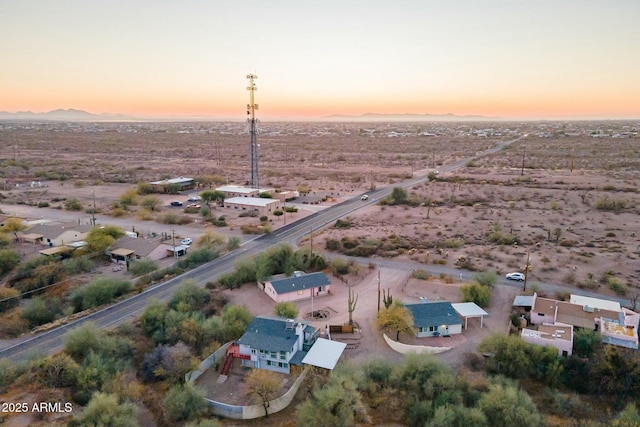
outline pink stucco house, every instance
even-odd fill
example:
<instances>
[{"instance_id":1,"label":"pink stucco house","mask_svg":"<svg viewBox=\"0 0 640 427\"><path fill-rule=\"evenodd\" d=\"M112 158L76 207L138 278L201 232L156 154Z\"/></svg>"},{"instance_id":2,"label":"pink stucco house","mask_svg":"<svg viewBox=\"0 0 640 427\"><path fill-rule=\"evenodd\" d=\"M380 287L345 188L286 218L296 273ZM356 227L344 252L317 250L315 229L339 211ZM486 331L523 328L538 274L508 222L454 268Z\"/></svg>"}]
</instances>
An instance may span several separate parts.
<instances>
[{"instance_id":1,"label":"pink stucco house","mask_svg":"<svg viewBox=\"0 0 640 427\"><path fill-rule=\"evenodd\" d=\"M306 274L302 272L295 272L293 276L281 279L273 279L265 281L262 287L265 293L276 302L283 302L301 300L330 293L331 282L327 276L321 272Z\"/></svg>"}]
</instances>

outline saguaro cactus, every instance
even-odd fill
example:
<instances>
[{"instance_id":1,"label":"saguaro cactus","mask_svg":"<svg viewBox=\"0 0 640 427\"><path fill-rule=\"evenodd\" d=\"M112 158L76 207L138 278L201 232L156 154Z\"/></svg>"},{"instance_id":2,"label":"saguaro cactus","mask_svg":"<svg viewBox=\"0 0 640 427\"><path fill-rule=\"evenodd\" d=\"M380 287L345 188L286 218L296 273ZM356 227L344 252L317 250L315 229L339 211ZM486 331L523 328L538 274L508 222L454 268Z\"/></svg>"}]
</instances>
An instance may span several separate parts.
<instances>
[{"instance_id":1,"label":"saguaro cactus","mask_svg":"<svg viewBox=\"0 0 640 427\"><path fill-rule=\"evenodd\" d=\"M393 298L391 294L390 289L389 289L385 292L383 289L383 301L386 309L389 309L393 302Z\"/></svg>"},{"instance_id":2,"label":"saguaro cactus","mask_svg":"<svg viewBox=\"0 0 640 427\"><path fill-rule=\"evenodd\" d=\"M348 299L348 305L349 321L349 325L353 325L352 314L356 307L357 302L358 298L358 295L353 293L351 289L351 286L349 286Z\"/></svg>"}]
</instances>

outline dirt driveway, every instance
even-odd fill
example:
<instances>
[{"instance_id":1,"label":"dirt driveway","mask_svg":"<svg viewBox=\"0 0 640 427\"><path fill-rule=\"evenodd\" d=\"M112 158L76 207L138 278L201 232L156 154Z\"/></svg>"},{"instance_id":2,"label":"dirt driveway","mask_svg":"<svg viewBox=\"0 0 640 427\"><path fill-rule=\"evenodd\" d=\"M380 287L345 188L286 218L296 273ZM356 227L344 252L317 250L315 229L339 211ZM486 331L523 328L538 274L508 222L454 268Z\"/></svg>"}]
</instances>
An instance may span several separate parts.
<instances>
[{"instance_id":1,"label":"dirt driveway","mask_svg":"<svg viewBox=\"0 0 640 427\"><path fill-rule=\"evenodd\" d=\"M358 297L353 319L357 326L356 334L332 334L332 339L348 343L342 358L363 361L373 358L381 358L398 362L404 357L390 348L385 342L375 325L378 307L378 269L373 269L357 283L352 283L351 289ZM409 344L436 346L452 346L452 349L438 355L441 360L456 369L462 365L464 353L474 351L478 343L485 337L495 333L507 333L509 317L514 296L519 293L518 289L499 285L494 287L491 304L485 310L490 314L483 320L483 328L480 328L480 320L476 318L469 319L468 328L460 335L447 338L442 337L418 339L404 335L400 335L400 341ZM431 301L439 300L454 302L462 302L462 296L459 290L461 283L445 284L438 279L426 281L410 278L410 273L405 270L382 267L379 271L381 289L389 290L394 299L407 303L417 303L424 297ZM329 316L325 319L312 321L312 325L324 333L326 325L331 324L337 325L347 323L349 319L347 306L348 294L348 286L332 276L331 295L322 296L313 299L313 311L321 310ZM239 289L224 292L232 303L244 305L255 315L272 315L274 302L256 286L247 285ZM297 303L299 310L299 317L304 317L311 312L311 299ZM385 305L380 301L381 310Z\"/></svg>"}]
</instances>

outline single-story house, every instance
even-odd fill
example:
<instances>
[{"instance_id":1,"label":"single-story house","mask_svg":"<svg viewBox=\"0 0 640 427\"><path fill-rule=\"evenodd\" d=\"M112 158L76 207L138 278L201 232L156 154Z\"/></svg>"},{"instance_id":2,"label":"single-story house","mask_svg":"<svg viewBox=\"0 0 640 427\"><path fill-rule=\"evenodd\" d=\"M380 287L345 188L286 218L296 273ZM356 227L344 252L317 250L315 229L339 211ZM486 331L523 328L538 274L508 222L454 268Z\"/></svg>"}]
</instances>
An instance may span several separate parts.
<instances>
[{"instance_id":1,"label":"single-story house","mask_svg":"<svg viewBox=\"0 0 640 427\"><path fill-rule=\"evenodd\" d=\"M571 295L569 302L538 297L534 292L532 307L530 313L530 320L532 324L567 324L572 326L599 330L602 337L602 341L606 343L635 349L639 348L638 329L640 322L640 314L620 306L618 302L596 298Z\"/></svg>"},{"instance_id":2,"label":"single-story house","mask_svg":"<svg viewBox=\"0 0 640 427\"><path fill-rule=\"evenodd\" d=\"M558 354L562 356L569 356L572 354L573 342L573 326L571 325L560 323L553 324L543 324L538 326L537 330L523 328L521 335L521 338L526 342L546 347L554 347L558 349Z\"/></svg>"},{"instance_id":3,"label":"single-story house","mask_svg":"<svg viewBox=\"0 0 640 427\"><path fill-rule=\"evenodd\" d=\"M297 191L281 191L283 192L278 192L275 196L277 199L283 202L293 200L300 196L299 192Z\"/></svg>"},{"instance_id":4,"label":"single-story house","mask_svg":"<svg viewBox=\"0 0 640 427\"><path fill-rule=\"evenodd\" d=\"M262 215L265 215L281 208L281 203L278 199L254 197L234 197L229 199L225 199L223 205L226 208L231 208L237 210L255 212Z\"/></svg>"},{"instance_id":5,"label":"single-story house","mask_svg":"<svg viewBox=\"0 0 640 427\"><path fill-rule=\"evenodd\" d=\"M126 236L119 239L107 250L107 254L113 262L120 262L124 263L128 260L150 259L156 261L170 256L168 250L168 245L162 243L162 239L148 238L134 238ZM169 249L172 249L172 244Z\"/></svg>"},{"instance_id":6,"label":"single-story house","mask_svg":"<svg viewBox=\"0 0 640 427\"><path fill-rule=\"evenodd\" d=\"M195 182L193 178L180 177L176 178L168 179L163 180L150 182L154 192L159 193L168 193L171 187L178 185L181 191L192 189L195 187Z\"/></svg>"},{"instance_id":7,"label":"single-story house","mask_svg":"<svg viewBox=\"0 0 640 427\"><path fill-rule=\"evenodd\" d=\"M406 304L405 306L409 311L413 319L413 326L417 337L444 336L449 336L453 334L461 334L463 322L455 310L450 302L442 301L429 302L414 304Z\"/></svg>"},{"instance_id":8,"label":"single-story house","mask_svg":"<svg viewBox=\"0 0 640 427\"><path fill-rule=\"evenodd\" d=\"M239 347L238 356L242 361L243 366L269 370L284 373L290 373L290 365L301 365L303 359L318 338L319 332L317 328L300 321L276 317L255 317L250 324L245 333L234 343Z\"/></svg>"},{"instance_id":9,"label":"single-story house","mask_svg":"<svg viewBox=\"0 0 640 427\"><path fill-rule=\"evenodd\" d=\"M307 274L300 272L294 272L294 276L277 279L270 279L264 282L263 287L264 292L276 302L294 301L304 299L326 294L330 292L331 282L329 278L322 272L318 272Z\"/></svg>"},{"instance_id":10,"label":"single-story house","mask_svg":"<svg viewBox=\"0 0 640 427\"><path fill-rule=\"evenodd\" d=\"M75 223L65 224L49 224L41 223L35 225L24 232L18 233L18 237L22 240L27 242L38 243L51 247L57 246L61 246L75 242L84 241L93 227L92 225L79 225Z\"/></svg>"},{"instance_id":11,"label":"single-story house","mask_svg":"<svg viewBox=\"0 0 640 427\"><path fill-rule=\"evenodd\" d=\"M214 190L222 192L225 194L225 199L237 197L258 197L260 190L258 189L235 185L226 185L224 186L218 187Z\"/></svg>"}]
</instances>

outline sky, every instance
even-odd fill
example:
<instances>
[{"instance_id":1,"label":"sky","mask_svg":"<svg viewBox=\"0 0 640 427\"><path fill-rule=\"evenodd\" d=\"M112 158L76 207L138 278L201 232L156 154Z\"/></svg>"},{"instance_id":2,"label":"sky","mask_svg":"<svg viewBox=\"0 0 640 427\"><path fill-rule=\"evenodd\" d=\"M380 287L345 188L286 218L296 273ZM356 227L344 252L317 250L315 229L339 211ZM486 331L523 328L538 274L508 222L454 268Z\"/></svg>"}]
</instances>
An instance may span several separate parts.
<instances>
[{"instance_id":1,"label":"sky","mask_svg":"<svg viewBox=\"0 0 640 427\"><path fill-rule=\"evenodd\" d=\"M509 119L640 118L640 0L563 0L333 0L311 1L289 0L0 0L0 111L24 111L43 112L61 108L146 117L206 116L244 119L249 98L247 74L256 74L258 118L267 119L320 117L334 114L395 113L477 115Z\"/></svg>"}]
</instances>

